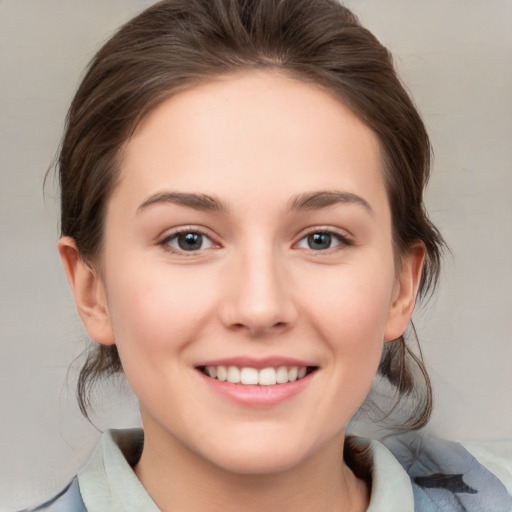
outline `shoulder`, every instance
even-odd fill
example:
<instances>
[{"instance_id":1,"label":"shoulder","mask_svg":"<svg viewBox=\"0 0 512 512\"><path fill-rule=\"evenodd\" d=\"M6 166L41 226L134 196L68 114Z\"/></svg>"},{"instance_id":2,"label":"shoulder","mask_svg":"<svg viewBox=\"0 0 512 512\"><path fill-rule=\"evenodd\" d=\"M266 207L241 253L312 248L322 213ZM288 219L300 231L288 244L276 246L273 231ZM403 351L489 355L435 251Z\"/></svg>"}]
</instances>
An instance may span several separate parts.
<instances>
[{"instance_id":1,"label":"shoulder","mask_svg":"<svg viewBox=\"0 0 512 512\"><path fill-rule=\"evenodd\" d=\"M87 512L81 496L77 477L75 477L64 489L51 499L40 505L34 508L26 509L19 512Z\"/></svg>"},{"instance_id":2,"label":"shoulder","mask_svg":"<svg viewBox=\"0 0 512 512\"><path fill-rule=\"evenodd\" d=\"M417 510L504 512L512 511L512 499L510 494L512 474L512 443L496 444L493 451L485 444L471 443L466 446L424 434L412 433L386 439L384 443L404 468L410 478Z\"/></svg>"},{"instance_id":3,"label":"shoulder","mask_svg":"<svg viewBox=\"0 0 512 512\"><path fill-rule=\"evenodd\" d=\"M481 464L498 477L507 489L508 493L512 496L512 440L507 440L503 441L493 441L481 442L475 441L461 442L462 446Z\"/></svg>"},{"instance_id":4,"label":"shoulder","mask_svg":"<svg viewBox=\"0 0 512 512\"><path fill-rule=\"evenodd\" d=\"M108 430L104 432L98 445L84 467L62 491L46 502L34 508L29 508L19 512L85 512L92 509L112 512L116 510L158 510L151 501L144 488L133 472L132 468L138 460L142 451L143 439L143 431L139 429L125 429L123 430Z\"/></svg>"}]
</instances>

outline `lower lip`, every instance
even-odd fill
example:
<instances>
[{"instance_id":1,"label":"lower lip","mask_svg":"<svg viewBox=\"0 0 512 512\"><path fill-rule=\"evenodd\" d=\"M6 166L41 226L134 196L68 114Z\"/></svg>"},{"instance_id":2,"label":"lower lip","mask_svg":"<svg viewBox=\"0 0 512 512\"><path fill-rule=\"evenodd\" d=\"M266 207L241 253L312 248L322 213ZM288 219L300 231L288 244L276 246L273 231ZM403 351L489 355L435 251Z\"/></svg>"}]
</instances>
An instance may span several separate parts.
<instances>
[{"instance_id":1,"label":"lower lip","mask_svg":"<svg viewBox=\"0 0 512 512\"><path fill-rule=\"evenodd\" d=\"M309 374L297 381L267 386L235 384L211 378L198 371L200 375L209 387L219 394L240 404L253 407L263 406L265 407L277 405L283 402L297 394L306 388L310 383L315 372Z\"/></svg>"}]
</instances>

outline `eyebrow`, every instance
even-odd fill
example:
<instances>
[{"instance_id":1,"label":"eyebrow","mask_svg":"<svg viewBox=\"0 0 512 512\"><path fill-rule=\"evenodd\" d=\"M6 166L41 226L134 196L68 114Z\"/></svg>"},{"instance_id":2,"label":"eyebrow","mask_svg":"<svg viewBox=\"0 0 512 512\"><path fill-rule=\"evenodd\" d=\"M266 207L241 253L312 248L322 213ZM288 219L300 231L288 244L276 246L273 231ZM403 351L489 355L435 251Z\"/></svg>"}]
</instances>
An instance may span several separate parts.
<instances>
[{"instance_id":1,"label":"eyebrow","mask_svg":"<svg viewBox=\"0 0 512 512\"><path fill-rule=\"evenodd\" d=\"M374 215L374 211L368 202L363 198L353 193L337 191L320 191L301 194L291 199L289 206L290 211L302 211L315 210L339 204L357 204L363 206L370 214Z\"/></svg>"},{"instance_id":2,"label":"eyebrow","mask_svg":"<svg viewBox=\"0 0 512 512\"><path fill-rule=\"evenodd\" d=\"M337 191L317 191L304 193L291 198L288 204L288 211L293 211L300 212L320 209L339 204L357 204L363 206L367 211L373 215L374 211L368 202L363 198L353 193ZM139 212L153 205L165 203L169 203L190 208L201 211L206 211L220 213L226 213L228 209L227 205L219 199L206 194L175 192L160 192L150 196L141 203L137 210Z\"/></svg>"},{"instance_id":3,"label":"eyebrow","mask_svg":"<svg viewBox=\"0 0 512 512\"><path fill-rule=\"evenodd\" d=\"M202 211L206 211L222 213L227 211L227 206L220 200L212 196L205 194L174 192L161 192L150 196L138 207L137 211L139 212L153 205L165 203L169 203L187 207Z\"/></svg>"}]
</instances>

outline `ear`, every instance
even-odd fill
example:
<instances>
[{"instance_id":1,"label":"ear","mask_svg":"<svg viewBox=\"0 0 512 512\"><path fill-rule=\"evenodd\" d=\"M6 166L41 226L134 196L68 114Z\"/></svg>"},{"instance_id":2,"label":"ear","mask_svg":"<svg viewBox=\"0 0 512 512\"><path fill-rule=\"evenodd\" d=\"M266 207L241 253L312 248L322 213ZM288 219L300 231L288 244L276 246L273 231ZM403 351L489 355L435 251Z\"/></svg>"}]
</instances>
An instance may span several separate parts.
<instances>
[{"instance_id":1,"label":"ear","mask_svg":"<svg viewBox=\"0 0 512 512\"><path fill-rule=\"evenodd\" d=\"M80 257L75 241L70 237L63 237L59 240L58 248L74 298L78 312L89 336L98 343L106 345L113 345L115 341L110 320L104 283L98 273Z\"/></svg>"},{"instance_id":2,"label":"ear","mask_svg":"<svg viewBox=\"0 0 512 512\"><path fill-rule=\"evenodd\" d=\"M400 337L405 331L412 315L414 308L422 273L423 264L426 250L423 242L417 242L411 249L402 259L391 306L385 332L384 341L393 341Z\"/></svg>"}]
</instances>

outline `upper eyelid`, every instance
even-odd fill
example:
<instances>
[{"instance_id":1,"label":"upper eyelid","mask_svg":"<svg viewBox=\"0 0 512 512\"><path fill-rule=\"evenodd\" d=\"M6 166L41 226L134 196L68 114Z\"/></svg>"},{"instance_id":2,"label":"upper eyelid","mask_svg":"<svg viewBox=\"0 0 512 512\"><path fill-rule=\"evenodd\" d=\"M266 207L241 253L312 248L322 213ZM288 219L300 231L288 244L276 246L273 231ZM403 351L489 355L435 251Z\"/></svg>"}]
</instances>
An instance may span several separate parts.
<instances>
[{"instance_id":1,"label":"upper eyelid","mask_svg":"<svg viewBox=\"0 0 512 512\"><path fill-rule=\"evenodd\" d=\"M317 233L327 233L335 236L347 243L353 244L354 242L352 233L344 229L335 228L331 226L313 226L304 229L294 237L295 241L292 243L295 245L309 235ZM158 237L158 243L163 244L181 234L192 233L200 234L210 239L214 245L220 246L221 244L216 236L211 234L211 231L207 228L199 226L191 226L179 227L175 228L161 236Z\"/></svg>"},{"instance_id":2,"label":"upper eyelid","mask_svg":"<svg viewBox=\"0 0 512 512\"><path fill-rule=\"evenodd\" d=\"M214 240L215 236L213 236L207 228L200 227L196 226L186 226L184 227L179 227L164 231L164 233L156 238L162 242L171 239L181 234L191 233L195 233L200 234Z\"/></svg>"},{"instance_id":3,"label":"upper eyelid","mask_svg":"<svg viewBox=\"0 0 512 512\"><path fill-rule=\"evenodd\" d=\"M331 255L355 246L356 244L352 236L348 236L339 232L339 231L332 228L316 228L306 232L296 239L292 246L292 249L300 250L310 252L313 254L326 256ZM300 244L309 236L316 233L324 233L333 236L338 242L338 244L323 250L315 250L311 248L300 247Z\"/></svg>"},{"instance_id":4,"label":"upper eyelid","mask_svg":"<svg viewBox=\"0 0 512 512\"><path fill-rule=\"evenodd\" d=\"M161 246L170 251L170 252L181 253L190 255L208 250L214 248L220 247L220 244L215 237L208 233L205 228L201 228L189 226L182 228L176 228L162 236L157 239L157 245ZM180 249L175 248L170 246L169 242L178 236L182 234L186 234L189 233L194 233L199 234L207 238L212 242L213 246L206 249L199 250L195 251L187 251Z\"/></svg>"},{"instance_id":5,"label":"upper eyelid","mask_svg":"<svg viewBox=\"0 0 512 512\"><path fill-rule=\"evenodd\" d=\"M298 242L299 241L308 236L312 234L319 233L326 233L334 235L344 240L352 242L354 237L351 233L346 230L338 229L333 227L321 226L316 226L302 231L297 237Z\"/></svg>"}]
</instances>

